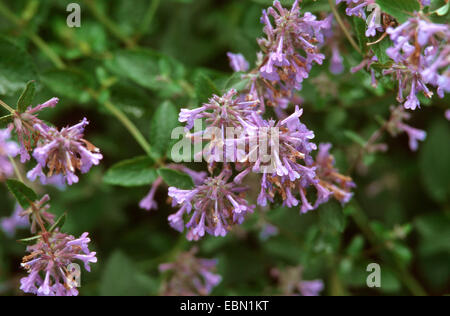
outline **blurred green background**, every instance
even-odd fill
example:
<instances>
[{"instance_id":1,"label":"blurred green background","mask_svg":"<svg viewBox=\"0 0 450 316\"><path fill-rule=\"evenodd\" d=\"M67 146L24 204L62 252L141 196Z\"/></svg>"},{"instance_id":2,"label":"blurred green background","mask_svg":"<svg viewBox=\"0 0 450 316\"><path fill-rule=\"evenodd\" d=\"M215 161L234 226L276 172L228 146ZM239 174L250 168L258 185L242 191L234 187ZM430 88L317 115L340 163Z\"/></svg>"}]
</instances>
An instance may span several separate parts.
<instances>
[{"instance_id":1,"label":"blurred green background","mask_svg":"<svg viewBox=\"0 0 450 316\"><path fill-rule=\"evenodd\" d=\"M58 126L73 124L86 116L90 121L86 137L102 150L104 157L101 165L80 178L80 183L62 191L49 187L33 186L39 194L50 193L53 213L61 214L67 210L69 217L63 230L75 236L89 231L99 260L91 273L82 273L81 295L157 295L162 278L156 267L175 249L189 249L189 243L180 242L181 235L169 227L166 217L174 211L166 204L167 190L163 186L158 192L158 211L147 212L139 209L138 203L148 192L149 186L129 188L104 184L103 177L108 168L119 161L146 154L127 131L105 106L110 103L122 110L149 139L153 113L167 100L179 108L199 105L203 98L198 92L198 77L205 74L221 88L232 74L226 56L227 52L242 52L249 61L254 62L258 51L256 39L262 35L260 20L261 10L272 3L266 0L114 0L78 1L82 9L82 28L68 28L66 6L73 1L55 0L0 1L0 96L6 103L14 104L27 81L36 80L38 84L37 104L57 95L61 100L56 109L44 111L43 117ZM450 125L443 114L450 101L448 97L442 100L436 98L412 114L411 125L428 131L428 137L415 154L409 150L407 136L383 139L389 146L388 152L364 156L364 163L352 175L357 185L354 200L344 208L332 202L309 214L300 216L298 210L275 207L262 215L258 212L225 238L207 237L199 243L200 256L219 259L219 271L224 281L213 291L214 295L255 295L280 293L277 284L270 274L271 269L302 265L306 280L321 278L326 283L325 295L411 295L417 282L431 295L450 294ZM377 117L389 118L389 107L396 101L394 84L382 78L377 89L371 87L369 73L350 74L349 69L361 62L361 57L343 39L340 47L345 59L346 72L336 77L329 72L327 63L315 67L300 94L305 100L302 121L316 133L316 142L331 142L340 170L345 174L360 149L359 139L367 139L379 126ZM25 230L12 239L0 232L0 294L20 295L18 281L26 273L19 267L25 246L14 241L28 236ZM380 263L382 270L382 289L369 289L366 285L366 265L372 262ZM10 216L15 204L4 185L0 185L0 217ZM304 9L323 17L331 12L327 0L304 1ZM260 239L261 229L268 221L280 227L280 234L267 240ZM328 58L330 53L325 46L324 51Z\"/></svg>"}]
</instances>

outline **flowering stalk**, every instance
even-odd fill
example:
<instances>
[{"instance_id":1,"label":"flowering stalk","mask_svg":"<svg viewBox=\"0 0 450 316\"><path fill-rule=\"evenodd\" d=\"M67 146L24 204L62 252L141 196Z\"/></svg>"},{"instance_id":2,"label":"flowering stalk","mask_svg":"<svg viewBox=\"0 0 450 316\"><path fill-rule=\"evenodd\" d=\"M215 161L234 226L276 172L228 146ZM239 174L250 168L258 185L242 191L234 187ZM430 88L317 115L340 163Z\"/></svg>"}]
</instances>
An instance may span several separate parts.
<instances>
[{"instance_id":1,"label":"flowering stalk","mask_svg":"<svg viewBox=\"0 0 450 316\"><path fill-rule=\"evenodd\" d=\"M279 1L274 1L273 7L263 11L262 20L265 36L257 40L262 50L258 55L257 67L242 76L251 82L239 93L232 88L222 96L214 95L207 103L195 109L182 109L178 121L187 124L187 129L191 130L197 120L203 120L208 128L187 134L194 140L209 140L203 153L208 163L211 176L190 190L183 190L173 187L169 188L169 195L173 200L173 205L180 205L179 211L168 218L171 226L181 232L188 227L187 239L198 240L207 233L216 236L225 236L234 225L242 223L248 213L252 213L255 207L246 200L247 187L239 185L251 174L259 174L261 190L257 202L261 207L280 199L286 207L300 206L300 213L307 213L333 197L346 204L352 196L351 189L354 185L351 179L338 173L333 165L334 161L328 152L330 146L321 147L316 162L312 153L318 147L311 141L315 135L299 120L304 111L297 106L293 114L287 115L284 111L292 103L300 101L295 92L301 89L303 80L308 77L313 65L322 63L325 57L319 50L331 28L332 19L319 20L309 12L302 14L297 0L289 11L282 7ZM229 53L230 65L234 71L248 71L249 65L242 55ZM267 105L274 107L281 120L264 119ZM307 197L311 187L316 190L316 202L310 203ZM204 137L211 128L218 131L213 137ZM230 128L238 130L237 135L227 135ZM221 162L221 172L215 172ZM185 223L187 215L190 219Z\"/></svg>"},{"instance_id":2,"label":"flowering stalk","mask_svg":"<svg viewBox=\"0 0 450 316\"><path fill-rule=\"evenodd\" d=\"M295 267L288 267L282 270L275 268L271 271L272 276L278 280L278 286L280 290L284 296L295 296L299 295L306 296L319 296L324 288L324 284L322 280L307 281L303 279L303 267L299 266Z\"/></svg>"},{"instance_id":3,"label":"flowering stalk","mask_svg":"<svg viewBox=\"0 0 450 316\"><path fill-rule=\"evenodd\" d=\"M449 68L450 62L450 29L449 25L431 23L423 14L419 13L417 15L396 28L388 27L387 32L394 43L393 47L389 48L386 52L389 56L395 62L391 69L385 70L383 74L392 74L399 84L399 89L397 99L400 103L403 103L405 108L413 110L420 107L420 102L417 96L421 91L428 99L434 95L429 86L436 87L437 93L440 98L450 91L450 72Z\"/></svg>"},{"instance_id":4,"label":"flowering stalk","mask_svg":"<svg viewBox=\"0 0 450 316\"><path fill-rule=\"evenodd\" d=\"M11 190L22 205L25 198L28 202L29 207L24 210L18 207L11 218L2 220L2 228L11 234L19 227L26 226L24 222L30 222L30 230L34 237L28 238L23 242L35 242L26 248L30 254L23 258L22 267L28 272L28 276L21 279L21 290L27 293L46 296L69 296L78 295L78 282L74 281L76 274L74 263L79 260L84 263L86 270L90 271L89 264L97 262L96 253L89 251L88 246L89 242L88 233L84 233L79 239L60 232L62 217L56 222L54 215L48 212L50 196L44 195L39 201L31 201L29 197L32 191L20 181L16 183L8 182L8 186L21 187L21 189ZM54 176L63 176L69 185L79 181L74 171L79 170L84 173L88 172L93 165L98 165L102 158L99 149L83 138L84 128L88 123L87 118L77 125L59 130L48 125L38 118L39 112L44 109L54 107L58 102L58 98L53 98L48 101L35 107L30 106L25 110L19 106L18 110L14 110L1 100L0 104L10 112L12 121L8 129L0 131L0 181L12 176L14 168L12 157L20 153L22 163L31 158L28 152L33 152L33 157L38 161L38 165L28 173L28 178L34 181L39 176L43 184L49 183ZM16 143L9 141L12 129L16 132L20 147ZM44 168L48 169L48 173L44 175ZM16 167L19 179L22 178Z\"/></svg>"},{"instance_id":5,"label":"flowering stalk","mask_svg":"<svg viewBox=\"0 0 450 316\"><path fill-rule=\"evenodd\" d=\"M216 271L217 260L213 259L203 259L195 258L199 248L193 247L190 251L181 253L180 252L174 262L161 264L159 267L160 272L167 273L169 277L163 282L161 289L161 294L165 296L202 296L209 295L213 289L215 287L221 282L222 277L214 272Z\"/></svg>"}]
</instances>

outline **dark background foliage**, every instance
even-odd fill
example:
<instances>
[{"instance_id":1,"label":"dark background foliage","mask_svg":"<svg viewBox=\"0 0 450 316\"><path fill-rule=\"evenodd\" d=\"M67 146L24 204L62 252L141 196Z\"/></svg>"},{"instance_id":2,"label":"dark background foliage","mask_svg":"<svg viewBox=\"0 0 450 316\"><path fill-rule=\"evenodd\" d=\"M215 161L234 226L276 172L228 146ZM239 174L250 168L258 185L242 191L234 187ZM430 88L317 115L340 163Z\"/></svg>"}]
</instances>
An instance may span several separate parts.
<instances>
[{"instance_id":1,"label":"dark background foliage","mask_svg":"<svg viewBox=\"0 0 450 316\"><path fill-rule=\"evenodd\" d=\"M159 108L168 101L178 108L196 106L209 95L204 82L208 77L221 89L231 75L226 56L227 51L242 53L254 63L258 49L255 39L263 34L259 20L263 8L272 3L266 0L137 0L79 1L82 8L82 28L66 27L66 5L73 1L49 0L1 1L0 36L0 94L2 100L14 105L27 80L37 80L36 104L57 95L62 100L55 109L45 111L44 118L59 126L74 124L86 116L90 121L86 137L103 150L102 164L80 178L80 183L63 191L33 185L38 194L51 193L53 213L69 212L64 230L75 235L89 231L99 260L91 273L83 273L81 294L86 295L157 295L162 277L156 267L189 244L167 224L167 217L173 210L166 204L167 194L166 187L158 191L159 210L150 212L139 209L138 204L149 189L149 185L134 187L115 186L104 182L104 174L114 163L146 154L108 108L111 103L128 116L153 146L158 147L152 119ZM298 210L274 207L262 216L257 213L225 238L208 237L198 244L201 256L218 258L223 281L212 293L217 295L278 294L277 284L270 276L271 268L303 265L306 279L324 279L326 286L325 295L375 295L412 294L416 280L431 295L441 295L450 293L450 126L443 113L449 101L435 98L413 113L412 125L427 131L428 137L415 154L409 150L406 136L382 138L389 146L388 152L364 156L363 162L352 175L357 185L354 201L342 208L338 203L330 203L309 214L300 216ZM343 38L341 46L347 71L337 77L328 72L328 64L316 66L300 94L305 100L303 122L316 133L316 142L331 142L338 165L343 173L350 168L362 145L379 126L377 118L389 118L389 108L395 101L395 87L382 77L378 89L371 88L369 73L350 74L349 69L361 62L361 57ZM18 281L25 273L19 266L25 247L0 233L0 294L19 294ZM371 262L381 263L382 271L382 288L375 290L366 287L366 265ZM9 216L15 204L3 184L0 188L0 217ZM304 1L305 9L322 16L331 12L327 0ZM260 239L261 224L268 221L280 227L280 234L265 241ZM21 231L16 239L28 236L26 231ZM165 119L174 124L170 112Z\"/></svg>"}]
</instances>

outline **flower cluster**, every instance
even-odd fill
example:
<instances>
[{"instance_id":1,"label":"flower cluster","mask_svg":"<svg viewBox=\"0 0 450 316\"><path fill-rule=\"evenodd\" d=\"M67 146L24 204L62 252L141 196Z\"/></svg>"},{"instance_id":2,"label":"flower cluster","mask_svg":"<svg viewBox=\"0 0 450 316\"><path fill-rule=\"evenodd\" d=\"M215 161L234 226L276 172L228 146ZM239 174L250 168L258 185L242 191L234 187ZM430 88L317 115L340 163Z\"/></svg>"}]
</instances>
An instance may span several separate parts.
<instances>
[{"instance_id":1,"label":"flower cluster","mask_svg":"<svg viewBox=\"0 0 450 316\"><path fill-rule=\"evenodd\" d=\"M13 123L10 127L15 129L20 145L21 162L23 163L30 160L30 151L38 163L36 167L28 173L28 177L32 182L39 178L42 184L54 184L61 185L64 183L71 185L79 181L76 171L79 170L83 173L88 172L93 165L98 165L102 158L99 149L83 138L84 130L89 123L85 117L79 124L70 127L66 127L59 130L54 127L49 126L44 122L38 118L39 112L47 108L54 108L59 101L59 98L53 98L48 101L35 107L30 107L22 113L15 110L14 115Z\"/></svg>"},{"instance_id":2,"label":"flower cluster","mask_svg":"<svg viewBox=\"0 0 450 316\"><path fill-rule=\"evenodd\" d=\"M339 201L344 204L350 201L353 195L350 190L355 187L355 184L350 177L343 175L339 173L335 166L335 159L329 152L332 146L332 145L328 143L326 144L320 144L318 153L316 157L316 172L318 176L319 182L320 185L325 188L332 193L333 197Z\"/></svg>"},{"instance_id":3,"label":"flower cluster","mask_svg":"<svg viewBox=\"0 0 450 316\"><path fill-rule=\"evenodd\" d=\"M258 101L261 108L268 106L285 109L291 101L295 103L300 99L295 95L295 90L301 90L303 80L307 78L314 64L322 64L325 57L319 50L325 39L324 32L331 28L331 19L319 20L312 14L308 12L302 15L300 11L299 0L295 1L290 11L284 7L276 0L268 10L264 10L261 21L264 25L265 37L257 39L262 52L258 53L257 68L251 71L246 76L251 80L248 96ZM242 71L248 68L245 59L240 55L229 55L232 69Z\"/></svg>"},{"instance_id":4,"label":"flower cluster","mask_svg":"<svg viewBox=\"0 0 450 316\"><path fill-rule=\"evenodd\" d=\"M56 231L44 234L35 244L26 248L30 254L23 258L22 267L27 270L28 276L21 279L21 285L20 289L26 293L30 293L42 296L74 296L78 295L77 287L78 283L73 279L77 276L70 269L71 265L77 261L83 262L86 270L90 271L89 264L97 262L96 253L89 251L88 246L90 240L87 232L77 239L75 237Z\"/></svg>"},{"instance_id":5,"label":"flower cluster","mask_svg":"<svg viewBox=\"0 0 450 316\"><path fill-rule=\"evenodd\" d=\"M282 295L289 296L294 296L298 295L307 296L319 296L324 288L324 284L322 280L318 280L308 281L303 280L303 269L300 265L296 267L288 267L282 270L278 269L272 269L272 276L278 280L279 287Z\"/></svg>"},{"instance_id":6,"label":"flower cluster","mask_svg":"<svg viewBox=\"0 0 450 316\"><path fill-rule=\"evenodd\" d=\"M83 138L84 130L88 123L87 119L71 127L66 127L60 130L48 125L38 117L39 112L47 108L53 108L59 102L59 98L53 98L48 101L35 107L30 106L25 110L19 107L16 111L1 100L1 105L10 112L11 122L8 129L0 131L0 181L11 177L15 170L19 179L21 179L20 170L14 167L12 158L20 154L22 164L31 159L30 152L38 163L35 168L28 172L27 176L32 182L39 178L43 184L54 184L62 187L66 181L69 185L79 182L75 171L87 172L103 158L98 149ZM77 288L80 284L75 279L80 275L75 262L80 261L84 263L86 270L90 270L89 264L97 262L96 253L89 251L88 246L89 242L88 233L84 233L79 239L59 231L63 221L63 216L56 220L53 214L49 212L49 204L50 198L47 194L37 201L28 200L33 190L22 184L11 182L16 186L23 186L24 190L18 189L21 195L25 196L27 203L25 207L24 198L20 198L14 194L24 209L18 205L11 217L2 219L1 226L5 233L12 236L17 228L29 227L33 236L22 241L36 243L26 248L30 254L23 258L22 267L27 270L28 276L21 279L21 285L20 289L24 292L44 296L72 296L78 294ZM12 130L15 130L20 146L9 140Z\"/></svg>"},{"instance_id":7,"label":"flower cluster","mask_svg":"<svg viewBox=\"0 0 450 316\"><path fill-rule=\"evenodd\" d=\"M438 96L443 98L445 93L450 92L450 46L449 42L450 38L450 29L449 25L432 23L419 13L414 17L396 28L388 28L387 31L395 45L386 51L389 56L395 62L391 69L385 70L384 74L392 74L399 83L398 101L404 104L404 108L414 110L420 106L420 102L417 95L421 92L429 99L434 95L429 86L436 87Z\"/></svg>"},{"instance_id":8,"label":"flower cluster","mask_svg":"<svg viewBox=\"0 0 450 316\"><path fill-rule=\"evenodd\" d=\"M255 115L253 121L246 123L247 134L246 139L251 143L268 145L267 152L270 152L268 165L264 165L264 155L257 156L252 162L248 155L242 164L245 169L233 180L238 183L251 172L262 173L261 190L258 199L258 205L266 206L269 201L273 203L277 194L281 197L284 205L290 207L298 207L300 201L294 196L299 195L301 202L300 212L305 213L316 208L323 203L327 202L331 195L343 203L347 203L351 196L348 190L351 186L351 179L338 175L348 181L340 181L336 179L330 180L330 173L336 178L338 174L328 161L324 163L324 153L320 152L316 164L312 156L312 151L317 149L316 145L310 141L314 138L314 133L299 121L303 111L297 107L293 114L280 122L267 121ZM307 198L307 190L311 186L317 190L317 199L313 207ZM256 146L252 153L261 152L260 147ZM344 188L341 189L331 183L336 183Z\"/></svg>"},{"instance_id":9,"label":"flower cluster","mask_svg":"<svg viewBox=\"0 0 450 316\"><path fill-rule=\"evenodd\" d=\"M30 107L23 113L19 113L17 110L14 114L14 125L20 144L20 148L21 162L24 163L30 159L29 151L30 153L34 147L36 143L40 138L40 134L34 130L34 126L39 125L46 125L43 121L38 118L38 113L43 110L47 108L54 108L60 100L57 98L52 98L46 102L35 107Z\"/></svg>"},{"instance_id":10,"label":"flower cluster","mask_svg":"<svg viewBox=\"0 0 450 316\"><path fill-rule=\"evenodd\" d=\"M10 141L11 133L11 129L0 130L0 181L3 181L8 178L11 177L14 172L14 168L10 161L10 159L14 157L19 153L19 149L18 145L14 142Z\"/></svg>"},{"instance_id":11,"label":"flower cluster","mask_svg":"<svg viewBox=\"0 0 450 316\"><path fill-rule=\"evenodd\" d=\"M161 291L161 294L165 296L205 296L210 294L214 288L221 282L222 278L221 276L215 273L217 264L217 260L213 259L204 259L196 258L195 256L198 251L198 249L194 247L190 251L179 254L175 262L162 264L158 267L161 272L166 272L170 274L163 284Z\"/></svg>"},{"instance_id":12,"label":"flower cluster","mask_svg":"<svg viewBox=\"0 0 450 316\"><path fill-rule=\"evenodd\" d=\"M185 226L188 230L187 238L190 240L199 240L207 233L214 236L225 236L234 224L240 224L244 221L246 214L252 213L255 207L248 204L247 200L241 196L246 190L246 188L229 181L232 174L230 170L224 169L218 176L208 178L200 185L191 190L183 190L172 187L169 188L169 195L173 200L173 205L180 205L180 209L174 214L169 217L170 225L175 229L182 232ZM184 215L191 216L185 225Z\"/></svg>"},{"instance_id":13,"label":"flower cluster","mask_svg":"<svg viewBox=\"0 0 450 316\"><path fill-rule=\"evenodd\" d=\"M315 16L308 12L303 15L300 14L299 1L295 1L291 10L286 9L282 7L279 1L275 1L274 6L263 12L262 23L265 25L263 31L267 37L257 40L265 57L259 68L261 76L265 79L274 82L278 82L282 88L289 90L300 90L302 81L307 78L313 63L322 64L325 56L319 52L317 44L323 43L324 39L323 30L330 28L330 20L319 21ZM273 25L270 17L275 20Z\"/></svg>"},{"instance_id":14,"label":"flower cluster","mask_svg":"<svg viewBox=\"0 0 450 316\"><path fill-rule=\"evenodd\" d=\"M102 158L99 149L83 138L84 130L89 123L85 117L80 123L70 127L62 128L60 131L55 128L40 124L35 125L34 127L41 137L32 155L38 163L36 167L30 171L27 175L30 180L35 181L38 176L43 184L47 183L49 177L62 174L69 185L76 184L79 180L75 173L77 169L83 173L87 173L93 165L98 165ZM43 173L46 168L48 170L47 174Z\"/></svg>"},{"instance_id":15,"label":"flower cluster","mask_svg":"<svg viewBox=\"0 0 450 316\"><path fill-rule=\"evenodd\" d=\"M347 6L346 11L347 16L355 16L364 19L368 19L368 27L366 33L366 37L372 37L376 35L377 31L385 31L381 23L382 16L380 8L376 4L375 0L336 0L336 4L340 4L341 2L345 2ZM365 11L372 11L372 14L369 14L369 20Z\"/></svg>"},{"instance_id":16,"label":"flower cluster","mask_svg":"<svg viewBox=\"0 0 450 316\"><path fill-rule=\"evenodd\" d=\"M301 214L315 209L332 197L343 203L348 202L352 195L350 191L354 185L351 179L340 174L334 167L334 159L328 154L329 146L321 149L315 162L313 152L318 148L312 141L315 133L299 120L304 111L297 105L293 114L289 115L284 112L293 103L299 100L294 93L301 88L302 81L307 78L314 63L321 64L325 56L318 51L324 45L326 36L331 37L331 16L320 22L312 13L301 14L297 0L290 11L282 7L279 1L274 1L274 6L263 12L262 20L266 37L258 40L261 49L255 70L248 70L248 64L241 54L228 54L231 68L238 72L249 72L242 75L248 84L241 92L231 89L222 96L215 95L205 104L198 108L181 110L179 121L187 124L188 136L195 142L207 140L207 144L201 152L208 163L211 176L201 181L192 190L183 190L173 187L169 188L169 195L173 200L173 205L179 205L179 211L169 217L170 225L181 233L186 226L188 240L198 240L206 234L223 237L234 225L242 223L248 213L252 213L255 208L246 198L248 188L240 184L246 181L258 181L260 192L256 203L262 207L279 202L288 207L298 207ZM140 205L144 208L154 208L154 188ZM267 104L274 107L279 120L265 118ZM315 191L315 202L311 203L307 197ZM208 128L198 128L198 122L205 123ZM209 135L208 129L215 129L216 133ZM221 172L216 170L221 166Z\"/></svg>"}]
</instances>

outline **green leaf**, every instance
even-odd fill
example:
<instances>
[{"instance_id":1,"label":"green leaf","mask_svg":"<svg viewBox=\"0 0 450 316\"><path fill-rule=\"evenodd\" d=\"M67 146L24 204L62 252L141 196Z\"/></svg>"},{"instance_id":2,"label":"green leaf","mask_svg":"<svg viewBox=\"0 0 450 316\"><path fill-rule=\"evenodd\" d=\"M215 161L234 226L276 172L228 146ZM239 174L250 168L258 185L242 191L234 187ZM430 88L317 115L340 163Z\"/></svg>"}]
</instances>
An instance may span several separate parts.
<instances>
[{"instance_id":1,"label":"green leaf","mask_svg":"<svg viewBox=\"0 0 450 316\"><path fill-rule=\"evenodd\" d=\"M359 45L361 49L364 54L367 52L368 48L367 43L368 43L368 39L366 35L365 34L367 27L367 26L366 22L362 19L358 17L354 17L353 19L355 32L358 39Z\"/></svg>"},{"instance_id":2,"label":"green leaf","mask_svg":"<svg viewBox=\"0 0 450 316\"><path fill-rule=\"evenodd\" d=\"M36 85L35 81L29 81L26 86L26 87L22 93L17 103L17 110L21 113L25 112L30 105L32 105L34 97L36 90Z\"/></svg>"},{"instance_id":3,"label":"green leaf","mask_svg":"<svg viewBox=\"0 0 450 316\"><path fill-rule=\"evenodd\" d=\"M35 192L30 188L20 181L11 179L7 180L7 186L10 191L14 196L23 209L28 209L34 201L36 201L38 198Z\"/></svg>"},{"instance_id":4,"label":"green leaf","mask_svg":"<svg viewBox=\"0 0 450 316\"><path fill-rule=\"evenodd\" d=\"M53 92L57 95L60 96L66 97L79 102L84 103L88 102L90 100L90 96L87 90L89 86L88 80L85 74L77 70L53 70L43 74L42 79L43 83Z\"/></svg>"},{"instance_id":5,"label":"green leaf","mask_svg":"<svg viewBox=\"0 0 450 316\"><path fill-rule=\"evenodd\" d=\"M159 285L157 281L149 277L139 270L137 268L130 258L120 251L115 251L108 260L104 268L99 290L101 296L141 296L156 295L159 288Z\"/></svg>"},{"instance_id":6,"label":"green leaf","mask_svg":"<svg viewBox=\"0 0 450 316\"><path fill-rule=\"evenodd\" d=\"M103 179L106 184L128 187L147 185L152 183L156 180L157 176L156 170L154 168L154 161L150 158L146 156L142 156L120 162L115 165L109 169Z\"/></svg>"},{"instance_id":7,"label":"green leaf","mask_svg":"<svg viewBox=\"0 0 450 316\"><path fill-rule=\"evenodd\" d=\"M418 12L420 9L419 1L415 0L376 0L376 3L381 7L382 11L392 16L397 19L399 23L404 23L408 19L414 15L414 12Z\"/></svg>"},{"instance_id":8,"label":"green leaf","mask_svg":"<svg viewBox=\"0 0 450 316\"><path fill-rule=\"evenodd\" d=\"M388 48L393 46L393 44L391 40L387 37L380 42L376 44L371 46L375 54L378 58L379 63L383 65L388 64L391 60L391 58L387 55L386 51ZM374 38L374 41L378 40Z\"/></svg>"},{"instance_id":9,"label":"green leaf","mask_svg":"<svg viewBox=\"0 0 450 316\"><path fill-rule=\"evenodd\" d=\"M165 155L168 151L170 146L171 140L172 130L178 126L178 110L172 103L167 101L160 105L156 111L151 121L150 132L150 142L153 151L161 156Z\"/></svg>"},{"instance_id":10,"label":"green leaf","mask_svg":"<svg viewBox=\"0 0 450 316\"><path fill-rule=\"evenodd\" d=\"M61 229L64 225L67 218L67 213L64 213L59 217L51 227L49 230L49 232L52 232L58 228Z\"/></svg>"},{"instance_id":11,"label":"green leaf","mask_svg":"<svg viewBox=\"0 0 450 316\"><path fill-rule=\"evenodd\" d=\"M38 76L31 58L26 52L26 51L5 38L0 37L0 95L11 95L25 88L25 83L38 77Z\"/></svg>"},{"instance_id":12,"label":"green leaf","mask_svg":"<svg viewBox=\"0 0 450 316\"><path fill-rule=\"evenodd\" d=\"M189 175L172 169L166 168L162 168L158 170L158 174L162 177L166 184L171 187L177 187L175 188L186 190L191 189L194 187L194 183L192 179Z\"/></svg>"},{"instance_id":13,"label":"green leaf","mask_svg":"<svg viewBox=\"0 0 450 316\"><path fill-rule=\"evenodd\" d=\"M444 16L449 12L450 8L450 2L449 2L443 6L435 11L434 13L435 13L440 16Z\"/></svg>"},{"instance_id":14,"label":"green leaf","mask_svg":"<svg viewBox=\"0 0 450 316\"><path fill-rule=\"evenodd\" d=\"M342 210L333 204L325 204L319 211L319 217L321 226L324 231L328 231L331 229L340 233L344 231L346 224L346 219L344 214Z\"/></svg>"},{"instance_id":15,"label":"green leaf","mask_svg":"<svg viewBox=\"0 0 450 316\"><path fill-rule=\"evenodd\" d=\"M112 59L106 61L105 65L110 71L119 76L127 78L144 87L164 93L163 95L170 95L183 91L177 82L184 77L185 73L183 65L171 58L150 50L144 49L130 51L124 50L115 52Z\"/></svg>"},{"instance_id":16,"label":"green leaf","mask_svg":"<svg viewBox=\"0 0 450 316\"><path fill-rule=\"evenodd\" d=\"M448 123L442 120L437 120L430 124L431 127L427 136L427 139L420 150L420 165L423 183L426 190L431 198L432 198L437 202L444 202L448 199L450 192L450 144L448 140L450 139L450 127Z\"/></svg>"},{"instance_id":17,"label":"green leaf","mask_svg":"<svg viewBox=\"0 0 450 316\"><path fill-rule=\"evenodd\" d=\"M437 212L436 212L420 216L415 220L414 225L420 237L419 242L419 253L421 256L428 257L442 253L450 255L450 217L448 214Z\"/></svg>"},{"instance_id":18,"label":"green leaf","mask_svg":"<svg viewBox=\"0 0 450 316\"><path fill-rule=\"evenodd\" d=\"M221 93L214 83L207 75L203 73L199 73L195 80L195 89L198 103L202 104L208 102L208 101L213 95L213 94L217 95L221 95Z\"/></svg>"},{"instance_id":19,"label":"green leaf","mask_svg":"<svg viewBox=\"0 0 450 316\"><path fill-rule=\"evenodd\" d=\"M346 253L350 256L354 258L356 258L360 255L364 248L364 242L365 244L364 238L360 235L358 235L354 237L347 248Z\"/></svg>"},{"instance_id":20,"label":"green leaf","mask_svg":"<svg viewBox=\"0 0 450 316\"><path fill-rule=\"evenodd\" d=\"M241 91L245 89L249 86L250 81L250 77L242 78L243 72L235 72L226 82L224 86L224 91L227 91L231 89L236 89L237 91Z\"/></svg>"}]
</instances>

